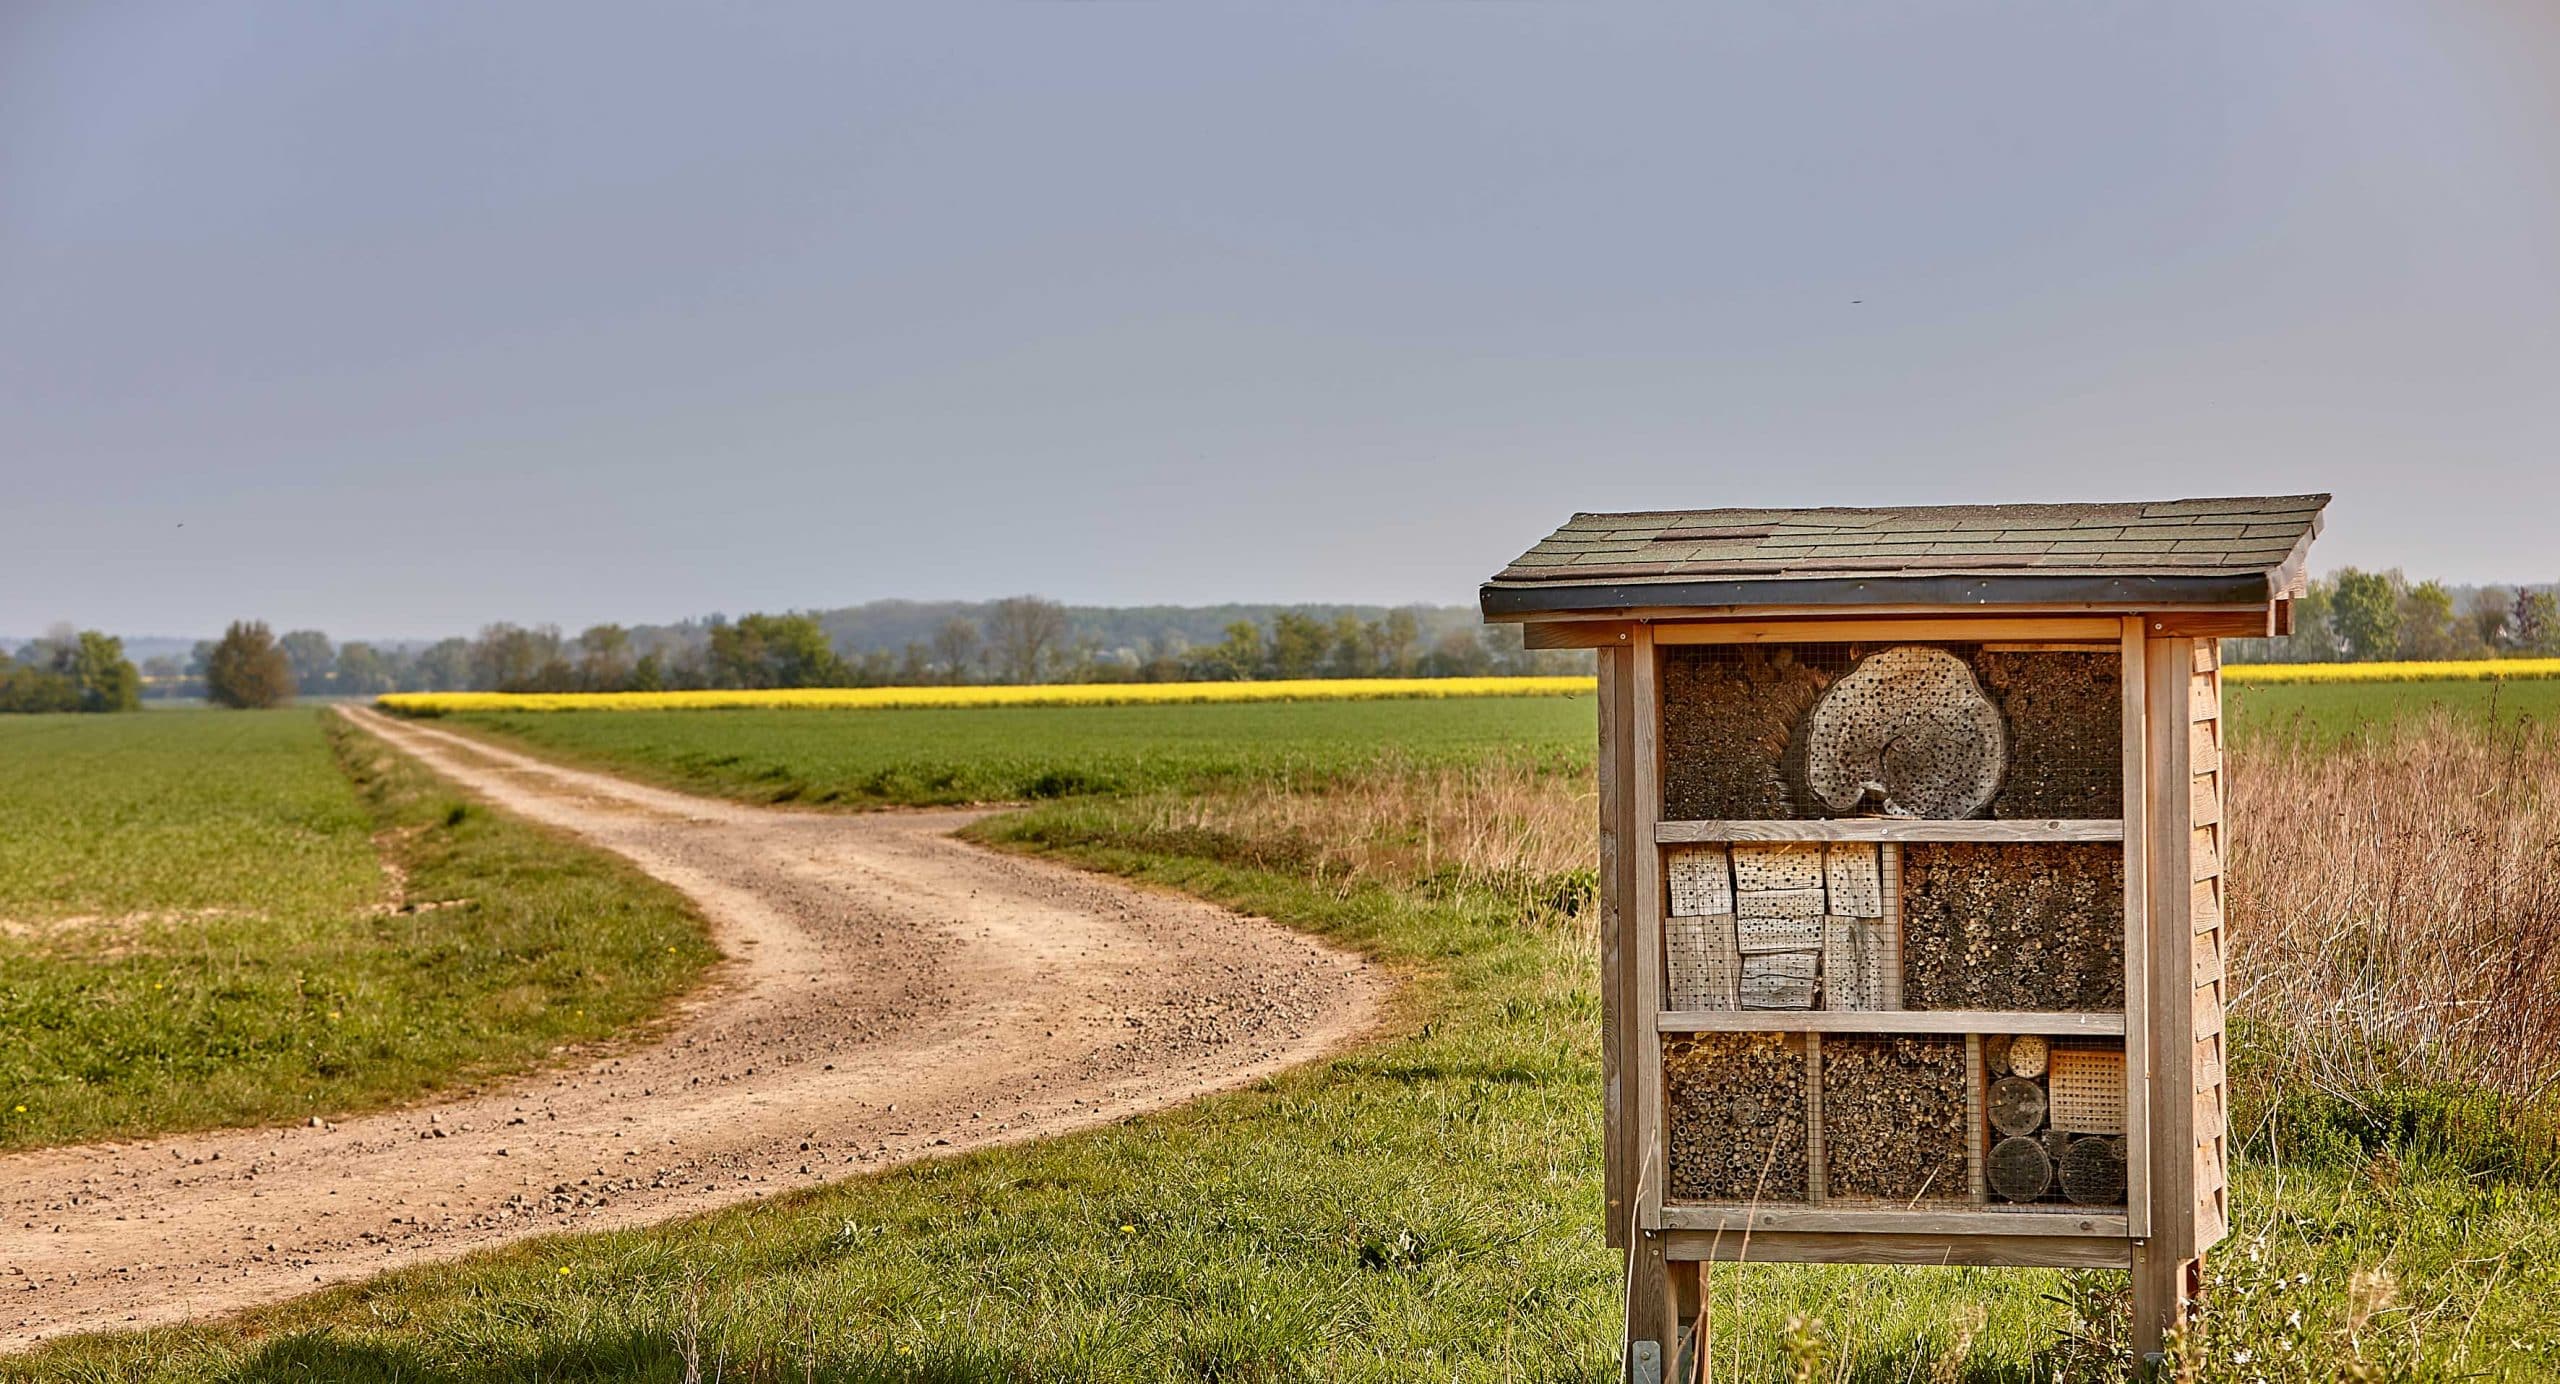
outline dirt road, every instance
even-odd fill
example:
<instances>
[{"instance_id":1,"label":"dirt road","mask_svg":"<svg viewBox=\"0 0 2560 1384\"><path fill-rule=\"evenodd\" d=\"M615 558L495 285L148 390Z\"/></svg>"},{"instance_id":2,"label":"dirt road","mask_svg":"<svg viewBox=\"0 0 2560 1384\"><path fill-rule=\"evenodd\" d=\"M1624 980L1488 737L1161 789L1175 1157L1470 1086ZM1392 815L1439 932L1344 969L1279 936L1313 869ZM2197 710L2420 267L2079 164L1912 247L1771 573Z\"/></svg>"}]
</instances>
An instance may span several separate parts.
<instances>
[{"instance_id":1,"label":"dirt road","mask_svg":"<svg viewBox=\"0 0 2560 1384\"><path fill-rule=\"evenodd\" d=\"M403 1265L550 1231L642 1224L937 1154L1092 1125L1247 1081L1342 1046L1375 1022L1387 982L1375 967L1262 920L1048 863L1001 856L948 838L968 812L819 815L722 803L558 767L433 728L351 710L363 726L494 803L617 852L699 901L729 962L659 1041L463 1098L326 1126L222 1132L0 1157L0 1349L76 1331L197 1319Z\"/></svg>"}]
</instances>

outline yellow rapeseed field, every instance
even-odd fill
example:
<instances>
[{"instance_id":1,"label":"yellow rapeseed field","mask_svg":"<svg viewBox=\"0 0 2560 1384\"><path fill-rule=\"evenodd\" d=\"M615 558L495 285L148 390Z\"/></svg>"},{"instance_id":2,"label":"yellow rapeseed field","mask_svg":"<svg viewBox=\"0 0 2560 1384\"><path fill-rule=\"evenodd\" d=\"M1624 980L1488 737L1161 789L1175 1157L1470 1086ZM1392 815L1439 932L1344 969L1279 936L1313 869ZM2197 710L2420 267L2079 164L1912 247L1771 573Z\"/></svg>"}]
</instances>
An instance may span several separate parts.
<instances>
[{"instance_id":1,"label":"yellow rapeseed field","mask_svg":"<svg viewBox=\"0 0 2560 1384\"><path fill-rule=\"evenodd\" d=\"M585 710L732 709L806 709L855 710L1045 706L1092 706L1235 702L1584 695L1593 692L1596 680L1587 675L1437 678L1286 680L1277 681L717 690L608 693L527 693L451 692L386 694L376 701L384 709L416 715L484 711L536 712Z\"/></svg>"},{"instance_id":2,"label":"yellow rapeseed field","mask_svg":"<svg viewBox=\"0 0 2560 1384\"><path fill-rule=\"evenodd\" d=\"M2224 670L2225 679L2232 683L2259 684L2401 682L2459 680L2538 679L2560 677L2560 658L2518 658L2484 660L2231 665Z\"/></svg>"}]
</instances>

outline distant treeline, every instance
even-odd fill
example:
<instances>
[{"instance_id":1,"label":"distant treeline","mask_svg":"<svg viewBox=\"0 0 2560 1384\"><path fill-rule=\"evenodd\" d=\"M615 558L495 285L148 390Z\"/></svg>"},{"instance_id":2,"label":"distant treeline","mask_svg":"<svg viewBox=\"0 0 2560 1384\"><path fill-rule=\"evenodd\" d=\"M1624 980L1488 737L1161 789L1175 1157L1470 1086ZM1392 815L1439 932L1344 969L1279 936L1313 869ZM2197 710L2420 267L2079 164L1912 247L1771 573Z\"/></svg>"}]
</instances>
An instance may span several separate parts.
<instances>
[{"instance_id":1,"label":"distant treeline","mask_svg":"<svg viewBox=\"0 0 2560 1384\"><path fill-rule=\"evenodd\" d=\"M2226 640L2225 657L2232 662L2288 663L2403 660L2453 660L2560 656L2560 598L2551 587L2454 588L2438 581L2409 582L2399 570L2369 572L2348 568L2312 582L2293 604L2293 634L2282 638Z\"/></svg>"},{"instance_id":2,"label":"distant treeline","mask_svg":"<svg viewBox=\"0 0 2560 1384\"><path fill-rule=\"evenodd\" d=\"M94 630L75 632L66 624L12 652L0 649L0 713L127 711L137 708L142 681L135 665L126 658L121 640Z\"/></svg>"},{"instance_id":3,"label":"distant treeline","mask_svg":"<svg viewBox=\"0 0 2560 1384\"><path fill-rule=\"evenodd\" d=\"M451 638L424 645L336 644L321 630L290 631L272 641L301 695L369 696L392 691L624 691L956 684L1466 676L1581 671L1587 655L1524 650L1517 627L1480 625L1465 608L1235 607L1214 640L1194 643L1187 634L1198 608L1164 608L1152 624L1123 611L1077 610L1034 595L968 605L888 603L833 612L758 613L664 626L595 625L572 636L551 625L491 624L473 638ZM203 695L218 642L204 641L189 658L155 657L143 667L155 695ZM863 645L887 629L911 635L895 648ZM1138 644L1105 642L1135 628L1148 630ZM938 611L928 626L915 617Z\"/></svg>"}]
</instances>

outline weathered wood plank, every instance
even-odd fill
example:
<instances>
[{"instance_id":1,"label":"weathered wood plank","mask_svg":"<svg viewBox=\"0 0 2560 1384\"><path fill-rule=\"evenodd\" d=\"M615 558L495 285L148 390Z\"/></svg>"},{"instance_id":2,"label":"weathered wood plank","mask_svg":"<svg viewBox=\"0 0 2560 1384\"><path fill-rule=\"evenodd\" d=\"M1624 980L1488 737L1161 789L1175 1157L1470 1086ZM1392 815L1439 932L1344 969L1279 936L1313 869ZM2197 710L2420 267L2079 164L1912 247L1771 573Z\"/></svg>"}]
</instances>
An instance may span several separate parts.
<instances>
[{"instance_id":1,"label":"weathered wood plank","mask_svg":"<svg viewBox=\"0 0 2560 1384\"><path fill-rule=\"evenodd\" d=\"M1976 1208L1960 1203L1935 1203L1907 1210L1898 1204L1849 1207L1836 1200L1820 1208L1766 1205L1709 1205L1679 1202L1664 1208L1665 1229L1739 1233L1747 1227L1755 1234L1788 1232L1845 1234L2028 1235L2123 1237L2126 1233L2125 1217L2117 1213L2074 1209Z\"/></svg>"},{"instance_id":2,"label":"weathered wood plank","mask_svg":"<svg viewBox=\"0 0 2560 1384\"><path fill-rule=\"evenodd\" d=\"M1662 622L1654 625L1654 640L1662 645L1836 642L2017 641L2111 643L2117 636L2119 621L2114 618L2082 616L1948 616L1935 618L1881 619L1854 618L1813 621Z\"/></svg>"},{"instance_id":3,"label":"weathered wood plank","mask_svg":"<svg viewBox=\"0 0 2560 1384\"><path fill-rule=\"evenodd\" d=\"M1732 1233L1679 1231L1668 1233L1668 1252L1679 1259L1784 1263L1871 1263L1926 1266L2045 1267L2124 1270L2131 1265L2130 1241L2078 1236L1868 1234L1853 1236L1780 1232L1744 1236Z\"/></svg>"},{"instance_id":4,"label":"weathered wood plank","mask_svg":"<svg viewBox=\"0 0 2560 1384\"><path fill-rule=\"evenodd\" d=\"M1964 1035L2034 1033L2059 1036L2116 1037L2126 1034L2126 1016L2109 1012L1925 1011L1899 1010L1865 1011L1819 1011L1782 1015L1711 1011L1665 1012L1656 1017L1656 1027L1663 1033L1708 1032L1801 1032Z\"/></svg>"},{"instance_id":5,"label":"weathered wood plank","mask_svg":"<svg viewBox=\"0 0 2560 1384\"><path fill-rule=\"evenodd\" d=\"M1598 649L1629 646L1632 641L1632 624L1624 621L1534 621L1523 624L1522 631L1524 647L1530 650Z\"/></svg>"},{"instance_id":6,"label":"weathered wood plank","mask_svg":"<svg viewBox=\"0 0 2560 1384\"><path fill-rule=\"evenodd\" d=\"M1675 820L1659 822L1654 835L1660 845L1744 842L2113 842L2126 838L2123 821L2103 819L1952 820L1847 818L1800 820Z\"/></svg>"},{"instance_id":7,"label":"weathered wood plank","mask_svg":"<svg viewBox=\"0 0 2560 1384\"><path fill-rule=\"evenodd\" d=\"M1600 970L1604 1139L1604 1237L1607 1247L1623 1249L1628 1245L1632 1206L1629 1184L1630 1144L1634 1134L1631 1105L1626 1099L1623 1055L1636 1051L1646 1041L1628 994L1633 957L1626 938L1633 914L1631 788L1627 767L1630 746L1628 654L1610 650L1597 656L1597 679L1600 918Z\"/></svg>"}]
</instances>

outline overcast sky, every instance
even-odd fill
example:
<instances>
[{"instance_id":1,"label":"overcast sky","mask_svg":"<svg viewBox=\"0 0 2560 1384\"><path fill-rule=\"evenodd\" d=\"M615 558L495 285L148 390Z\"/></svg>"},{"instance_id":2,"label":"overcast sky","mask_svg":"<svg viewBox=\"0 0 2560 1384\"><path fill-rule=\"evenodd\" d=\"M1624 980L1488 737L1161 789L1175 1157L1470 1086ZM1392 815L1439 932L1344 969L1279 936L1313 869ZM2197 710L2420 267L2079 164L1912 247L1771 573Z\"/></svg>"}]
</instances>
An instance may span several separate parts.
<instances>
[{"instance_id":1,"label":"overcast sky","mask_svg":"<svg viewBox=\"0 0 2560 1384\"><path fill-rule=\"evenodd\" d=\"M2560 9L2547 4L1827 6L848 6L43 4L0 2L0 632L64 619L132 633L207 634L235 615L385 638L460 632L499 617L566 624L1031 590L1078 602L1471 599L1474 584L1575 509L2337 492L2316 565L2391 565L2462 581L2560 579Z\"/></svg>"}]
</instances>

